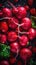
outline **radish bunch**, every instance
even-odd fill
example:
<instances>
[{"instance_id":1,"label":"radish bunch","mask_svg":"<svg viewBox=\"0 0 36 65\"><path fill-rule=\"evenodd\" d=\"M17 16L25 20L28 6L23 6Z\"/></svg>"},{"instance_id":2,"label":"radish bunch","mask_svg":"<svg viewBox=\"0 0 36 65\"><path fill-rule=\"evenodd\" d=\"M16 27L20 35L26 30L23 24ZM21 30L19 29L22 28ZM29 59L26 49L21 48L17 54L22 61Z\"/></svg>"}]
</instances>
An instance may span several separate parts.
<instances>
[{"instance_id":1,"label":"radish bunch","mask_svg":"<svg viewBox=\"0 0 36 65\"><path fill-rule=\"evenodd\" d=\"M9 59L9 62L7 60L3 60L0 62L1 65L3 64L3 65L10 65L11 64L11 65L17 62L18 54L20 56L20 59L22 59L23 61L25 61L24 65L28 64L26 62L27 62L27 60L31 59L31 56L32 56L32 51L33 53L36 53L35 51L36 51L36 48L34 47L34 48L32 48L32 50L31 49L32 46L31 47L29 45L31 41L34 40L36 38L36 29L32 27L32 20L29 17L27 17L27 12L30 11L30 14L32 14L29 16L33 15L36 16L36 14L35 14L36 12L35 12L35 9L31 9L31 8L29 8L29 6L32 6L33 3L33 0L28 0L28 5L26 5L23 7L23 6L18 6L18 7L16 7L13 5L13 3L10 2L9 0L8 0L8 4L11 6L11 8L3 7L2 10L0 10L0 43L1 45L0 46L1 48L0 50L2 49L2 43L4 48L5 48L3 51L3 52L1 51L2 54L0 55L1 56L3 55L3 58L4 58L4 51L5 51L5 54L7 52L8 55L8 52L7 51L8 49L7 49L7 46L4 45L9 45L10 49L9 51L10 51L10 56L8 58ZM19 64L22 65L21 61L18 61L17 65L19 65ZM15 0L13 2L15 2L15 3L18 2L18 0ZM28 6L28 5L30 5ZM6 49L7 49L7 50Z\"/></svg>"}]
</instances>

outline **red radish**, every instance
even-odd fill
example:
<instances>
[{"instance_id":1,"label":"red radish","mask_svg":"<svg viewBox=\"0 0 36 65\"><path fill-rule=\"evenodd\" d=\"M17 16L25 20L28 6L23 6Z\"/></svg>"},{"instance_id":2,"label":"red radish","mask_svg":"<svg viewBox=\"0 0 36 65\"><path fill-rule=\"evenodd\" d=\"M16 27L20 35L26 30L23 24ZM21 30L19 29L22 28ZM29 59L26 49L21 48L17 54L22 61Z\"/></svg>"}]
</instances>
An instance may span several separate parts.
<instances>
[{"instance_id":1,"label":"red radish","mask_svg":"<svg viewBox=\"0 0 36 65\"><path fill-rule=\"evenodd\" d=\"M27 46L28 44L28 40L27 36L24 35L19 38L19 42L21 46Z\"/></svg>"},{"instance_id":2,"label":"red radish","mask_svg":"<svg viewBox=\"0 0 36 65\"><path fill-rule=\"evenodd\" d=\"M22 26L22 27L24 30L28 30L31 26L32 23L30 19L25 17L25 18L22 19L22 23L24 23Z\"/></svg>"},{"instance_id":3,"label":"red radish","mask_svg":"<svg viewBox=\"0 0 36 65\"><path fill-rule=\"evenodd\" d=\"M5 43L7 39L6 35L2 34L1 37L1 43Z\"/></svg>"},{"instance_id":4,"label":"red radish","mask_svg":"<svg viewBox=\"0 0 36 65\"><path fill-rule=\"evenodd\" d=\"M36 34L35 29L31 28L29 30L29 35L28 36L30 40L34 39L36 37L35 34Z\"/></svg>"},{"instance_id":5,"label":"red radish","mask_svg":"<svg viewBox=\"0 0 36 65\"><path fill-rule=\"evenodd\" d=\"M2 9L3 13L3 16L8 17L12 15L11 10L8 8L4 8Z\"/></svg>"},{"instance_id":6,"label":"red radish","mask_svg":"<svg viewBox=\"0 0 36 65\"><path fill-rule=\"evenodd\" d=\"M16 62L16 58L10 58L9 62L11 63L9 64L14 64Z\"/></svg>"},{"instance_id":7,"label":"red radish","mask_svg":"<svg viewBox=\"0 0 36 65\"><path fill-rule=\"evenodd\" d=\"M9 62L5 60L2 60L1 63L1 65L9 65Z\"/></svg>"},{"instance_id":8,"label":"red radish","mask_svg":"<svg viewBox=\"0 0 36 65\"><path fill-rule=\"evenodd\" d=\"M16 53L19 51L19 44L16 42L10 44L10 48L11 52Z\"/></svg>"},{"instance_id":9,"label":"red radish","mask_svg":"<svg viewBox=\"0 0 36 65\"><path fill-rule=\"evenodd\" d=\"M31 7L33 5L33 1L35 0L28 0L28 3Z\"/></svg>"},{"instance_id":10,"label":"red radish","mask_svg":"<svg viewBox=\"0 0 36 65\"><path fill-rule=\"evenodd\" d=\"M33 47L32 50L33 53L36 53L36 47Z\"/></svg>"},{"instance_id":11,"label":"red radish","mask_svg":"<svg viewBox=\"0 0 36 65\"><path fill-rule=\"evenodd\" d=\"M14 32L10 31L9 33L8 31L8 37L7 37L9 42L12 42L17 40L17 34Z\"/></svg>"},{"instance_id":12,"label":"red radish","mask_svg":"<svg viewBox=\"0 0 36 65\"><path fill-rule=\"evenodd\" d=\"M26 16L27 13L25 8L20 6L21 7L17 7L18 11L18 13L16 15L17 18L20 19Z\"/></svg>"},{"instance_id":13,"label":"red radish","mask_svg":"<svg viewBox=\"0 0 36 65\"><path fill-rule=\"evenodd\" d=\"M27 5L25 5L24 8L28 11L29 10L29 6Z\"/></svg>"},{"instance_id":14,"label":"red radish","mask_svg":"<svg viewBox=\"0 0 36 65\"><path fill-rule=\"evenodd\" d=\"M24 48L20 50L20 56L22 60L25 60L25 65L26 65L26 62L28 58L29 60L32 55L32 53L28 48Z\"/></svg>"},{"instance_id":15,"label":"red radish","mask_svg":"<svg viewBox=\"0 0 36 65\"><path fill-rule=\"evenodd\" d=\"M35 15L35 8L32 8L30 11L31 15Z\"/></svg>"},{"instance_id":16,"label":"red radish","mask_svg":"<svg viewBox=\"0 0 36 65\"><path fill-rule=\"evenodd\" d=\"M8 30L8 26L6 22L1 22L1 31L3 32L7 32Z\"/></svg>"},{"instance_id":17,"label":"red radish","mask_svg":"<svg viewBox=\"0 0 36 65\"><path fill-rule=\"evenodd\" d=\"M3 15L3 12L1 10L0 12L0 17L4 16Z\"/></svg>"},{"instance_id":18,"label":"red radish","mask_svg":"<svg viewBox=\"0 0 36 65\"><path fill-rule=\"evenodd\" d=\"M15 18L14 17L10 19L8 19L7 23L8 21L8 26L12 29L14 29L18 26L15 24L20 22ZM14 22L15 22L15 23L14 24Z\"/></svg>"},{"instance_id":19,"label":"red radish","mask_svg":"<svg viewBox=\"0 0 36 65\"><path fill-rule=\"evenodd\" d=\"M19 0L14 0L15 3L19 2L17 1Z\"/></svg>"},{"instance_id":20,"label":"red radish","mask_svg":"<svg viewBox=\"0 0 36 65\"><path fill-rule=\"evenodd\" d=\"M8 1L9 4L13 7L14 11L14 14L16 12L17 13L16 16L19 20L20 19L26 16L27 13L25 8L20 6L21 7L17 7L17 9L13 4Z\"/></svg>"}]
</instances>

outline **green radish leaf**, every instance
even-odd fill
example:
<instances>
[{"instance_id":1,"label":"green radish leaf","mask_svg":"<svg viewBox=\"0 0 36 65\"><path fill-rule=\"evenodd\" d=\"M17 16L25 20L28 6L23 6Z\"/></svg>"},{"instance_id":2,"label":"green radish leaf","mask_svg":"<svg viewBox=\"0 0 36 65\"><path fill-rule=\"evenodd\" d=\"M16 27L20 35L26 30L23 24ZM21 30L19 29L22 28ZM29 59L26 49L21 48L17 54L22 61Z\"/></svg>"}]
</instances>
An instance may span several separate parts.
<instances>
[{"instance_id":1,"label":"green radish leaf","mask_svg":"<svg viewBox=\"0 0 36 65\"><path fill-rule=\"evenodd\" d=\"M35 28L36 28L36 17L32 16L31 15L32 27Z\"/></svg>"},{"instance_id":2,"label":"green radish leaf","mask_svg":"<svg viewBox=\"0 0 36 65\"><path fill-rule=\"evenodd\" d=\"M0 48L1 46L0 57L2 57L6 58L10 56L10 46L3 44L2 45L1 43Z\"/></svg>"}]
</instances>

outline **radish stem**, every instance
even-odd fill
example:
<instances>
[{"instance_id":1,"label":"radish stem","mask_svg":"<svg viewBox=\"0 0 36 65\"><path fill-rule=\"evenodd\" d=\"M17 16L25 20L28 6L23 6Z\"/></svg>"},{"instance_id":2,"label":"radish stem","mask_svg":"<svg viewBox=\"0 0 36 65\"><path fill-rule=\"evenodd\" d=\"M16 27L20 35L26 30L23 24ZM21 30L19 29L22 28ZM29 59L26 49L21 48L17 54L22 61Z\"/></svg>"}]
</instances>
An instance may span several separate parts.
<instances>
[{"instance_id":1,"label":"radish stem","mask_svg":"<svg viewBox=\"0 0 36 65\"><path fill-rule=\"evenodd\" d=\"M10 6L11 4L11 7L18 9L12 4L14 3L12 3L9 1L8 2Z\"/></svg>"}]
</instances>

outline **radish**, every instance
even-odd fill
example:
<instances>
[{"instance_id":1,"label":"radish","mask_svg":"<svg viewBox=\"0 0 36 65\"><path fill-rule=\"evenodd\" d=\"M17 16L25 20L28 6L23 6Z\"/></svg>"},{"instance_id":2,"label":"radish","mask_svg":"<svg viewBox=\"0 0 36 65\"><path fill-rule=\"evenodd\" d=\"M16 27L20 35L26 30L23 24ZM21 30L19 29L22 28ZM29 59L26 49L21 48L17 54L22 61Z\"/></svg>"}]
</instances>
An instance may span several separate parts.
<instances>
[{"instance_id":1,"label":"radish","mask_svg":"<svg viewBox=\"0 0 36 65\"><path fill-rule=\"evenodd\" d=\"M15 32L11 31L9 32L8 33L8 34L7 38L9 42L12 42L17 40L17 34Z\"/></svg>"},{"instance_id":2,"label":"radish","mask_svg":"<svg viewBox=\"0 0 36 65\"><path fill-rule=\"evenodd\" d=\"M26 65L26 60L27 62L28 58L29 60L32 55L32 53L28 48L24 48L20 50L20 56L22 60L25 60L25 65Z\"/></svg>"},{"instance_id":3,"label":"radish","mask_svg":"<svg viewBox=\"0 0 36 65\"><path fill-rule=\"evenodd\" d=\"M2 21L1 24L1 31L3 32L7 32L8 30L8 26L6 22Z\"/></svg>"},{"instance_id":4,"label":"radish","mask_svg":"<svg viewBox=\"0 0 36 65\"><path fill-rule=\"evenodd\" d=\"M26 17L22 19L22 23L24 23L22 26L22 28L25 30L29 30L27 29L31 28L31 24L32 24L31 20L28 18Z\"/></svg>"},{"instance_id":5,"label":"radish","mask_svg":"<svg viewBox=\"0 0 36 65\"><path fill-rule=\"evenodd\" d=\"M36 37L35 34L36 34L35 29L31 28L29 30L29 35L28 36L30 40L34 39Z\"/></svg>"},{"instance_id":6,"label":"radish","mask_svg":"<svg viewBox=\"0 0 36 65\"><path fill-rule=\"evenodd\" d=\"M17 53L19 50L19 44L16 42L10 44L10 49L12 53Z\"/></svg>"},{"instance_id":7,"label":"radish","mask_svg":"<svg viewBox=\"0 0 36 65\"><path fill-rule=\"evenodd\" d=\"M1 43L6 43L7 39L6 35L4 34L2 34L1 37Z\"/></svg>"},{"instance_id":8,"label":"radish","mask_svg":"<svg viewBox=\"0 0 36 65\"><path fill-rule=\"evenodd\" d=\"M20 6L21 7L17 7L18 11L18 13L16 15L17 18L20 19L24 17L26 17L27 13L25 8Z\"/></svg>"},{"instance_id":9,"label":"radish","mask_svg":"<svg viewBox=\"0 0 36 65\"><path fill-rule=\"evenodd\" d=\"M30 10L31 15L35 15L35 8L33 8L31 9Z\"/></svg>"},{"instance_id":10,"label":"radish","mask_svg":"<svg viewBox=\"0 0 36 65\"><path fill-rule=\"evenodd\" d=\"M22 47L23 45L23 47L28 45L28 37L24 35L23 35L19 38L19 42Z\"/></svg>"},{"instance_id":11,"label":"radish","mask_svg":"<svg viewBox=\"0 0 36 65\"><path fill-rule=\"evenodd\" d=\"M14 42L10 44L10 49L11 53L13 56L14 58L14 53L15 55L15 59L16 59L19 53L20 47L19 49L19 44L16 42ZM12 58L13 61L15 60ZM13 62L12 62L12 63L13 63Z\"/></svg>"},{"instance_id":12,"label":"radish","mask_svg":"<svg viewBox=\"0 0 36 65\"><path fill-rule=\"evenodd\" d=\"M2 8L3 16L8 17L10 17L12 14L11 10L8 8L3 8L3 10Z\"/></svg>"}]
</instances>

